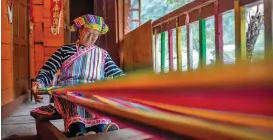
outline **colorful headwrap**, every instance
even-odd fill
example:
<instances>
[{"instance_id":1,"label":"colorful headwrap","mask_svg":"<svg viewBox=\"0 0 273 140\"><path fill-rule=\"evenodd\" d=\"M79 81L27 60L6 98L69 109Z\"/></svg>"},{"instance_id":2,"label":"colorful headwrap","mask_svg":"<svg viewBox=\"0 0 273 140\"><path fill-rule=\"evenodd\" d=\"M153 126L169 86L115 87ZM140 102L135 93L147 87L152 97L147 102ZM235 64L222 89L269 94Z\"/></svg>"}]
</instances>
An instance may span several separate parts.
<instances>
[{"instance_id":1,"label":"colorful headwrap","mask_svg":"<svg viewBox=\"0 0 273 140\"><path fill-rule=\"evenodd\" d=\"M91 28L97 30L102 34L105 34L109 29L107 25L105 23L102 17L89 14L87 14L82 16L81 16L77 18L74 20L74 24L72 26L71 25L69 30L72 32L76 31L78 27L84 26L86 28Z\"/></svg>"}]
</instances>

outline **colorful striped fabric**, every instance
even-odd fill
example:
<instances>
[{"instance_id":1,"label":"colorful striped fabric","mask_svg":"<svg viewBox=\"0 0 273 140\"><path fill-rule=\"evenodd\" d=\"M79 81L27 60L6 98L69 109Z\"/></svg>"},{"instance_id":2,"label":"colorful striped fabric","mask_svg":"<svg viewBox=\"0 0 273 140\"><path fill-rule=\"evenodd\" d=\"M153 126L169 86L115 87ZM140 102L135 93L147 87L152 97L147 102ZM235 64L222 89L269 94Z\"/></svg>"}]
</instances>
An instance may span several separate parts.
<instances>
[{"instance_id":1,"label":"colorful striped fabric","mask_svg":"<svg viewBox=\"0 0 273 140\"><path fill-rule=\"evenodd\" d=\"M100 33L105 34L107 31L108 33L109 28L105 23L102 17L89 14L85 14L87 15L83 15L75 19L74 20L74 24L70 27L70 31L76 31L76 29L82 26L84 26L86 28L91 28L99 31Z\"/></svg>"},{"instance_id":2,"label":"colorful striped fabric","mask_svg":"<svg viewBox=\"0 0 273 140\"><path fill-rule=\"evenodd\" d=\"M36 81L40 83L41 84L40 87L49 87L52 81L54 76L61 67L65 61L75 54L77 53L76 44L69 44L63 46L56 51L43 66L39 72L37 78L36 76ZM123 71L117 66L111 58L109 54L104 50L100 48L100 49L97 48L96 51L93 52L93 56L89 59L93 59L96 57L98 60L96 52L99 52L98 49L99 51L104 53L105 61L103 68L104 74L105 74L104 77L116 77L122 75L124 75ZM82 46L78 46L81 48L82 48ZM92 65L91 63L90 67Z\"/></svg>"},{"instance_id":3,"label":"colorful striped fabric","mask_svg":"<svg viewBox=\"0 0 273 140\"><path fill-rule=\"evenodd\" d=\"M60 92L66 93L62 97L77 104L81 104L91 109L95 109L112 114L110 117L118 116L137 122L166 130L181 135L187 135L199 139L272 139L273 125L273 112L272 105L273 77L272 72L273 66L270 61L250 64L249 63L231 66L223 66L214 68L204 69L196 72L186 73L178 73L158 74L152 75L143 73L141 77L138 75L128 75L120 79L82 85L61 87L54 89L49 89L55 97ZM97 100L90 100L86 98L77 97L72 94L67 94L70 93L78 92L87 97L92 96Z\"/></svg>"}]
</instances>

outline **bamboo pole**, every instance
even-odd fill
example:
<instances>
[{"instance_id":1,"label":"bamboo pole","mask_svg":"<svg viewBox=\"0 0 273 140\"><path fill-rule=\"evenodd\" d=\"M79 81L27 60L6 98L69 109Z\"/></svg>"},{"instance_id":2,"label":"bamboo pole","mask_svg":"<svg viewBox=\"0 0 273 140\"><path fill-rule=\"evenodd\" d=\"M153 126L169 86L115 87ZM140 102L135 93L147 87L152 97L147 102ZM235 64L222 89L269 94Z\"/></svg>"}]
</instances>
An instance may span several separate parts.
<instances>
[{"instance_id":1,"label":"bamboo pole","mask_svg":"<svg viewBox=\"0 0 273 140\"><path fill-rule=\"evenodd\" d=\"M241 61L246 60L246 24L246 17L245 8L240 6L240 0L234 0L235 19L235 49L236 63L240 63Z\"/></svg>"},{"instance_id":2,"label":"bamboo pole","mask_svg":"<svg viewBox=\"0 0 273 140\"><path fill-rule=\"evenodd\" d=\"M178 27L178 21L177 19L176 28L176 39L177 55L177 71L182 71L182 42L181 27Z\"/></svg>"}]
</instances>

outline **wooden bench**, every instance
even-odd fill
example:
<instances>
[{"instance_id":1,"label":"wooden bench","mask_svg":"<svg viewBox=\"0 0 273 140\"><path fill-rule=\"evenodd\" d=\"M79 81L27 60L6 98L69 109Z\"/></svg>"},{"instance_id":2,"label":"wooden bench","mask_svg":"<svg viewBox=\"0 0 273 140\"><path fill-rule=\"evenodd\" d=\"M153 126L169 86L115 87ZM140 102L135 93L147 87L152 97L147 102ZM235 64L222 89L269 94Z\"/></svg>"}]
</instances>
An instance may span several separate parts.
<instances>
[{"instance_id":1,"label":"wooden bench","mask_svg":"<svg viewBox=\"0 0 273 140\"><path fill-rule=\"evenodd\" d=\"M42 120L38 117L35 118L36 123L36 127L37 135L38 139L45 140L49 140L47 139L54 140L91 140L89 139L96 140L111 140L115 139L116 140L120 140L120 139L124 140L128 139L133 140L137 139L138 140L148 139L152 137L151 136L141 132L128 128L115 131L108 132L106 133L102 133L86 136L74 137L70 138L68 134L68 133L61 132L58 128L51 123L50 120L56 120L61 118L57 118L48 120Z\"/></svg>"}]
</instances>

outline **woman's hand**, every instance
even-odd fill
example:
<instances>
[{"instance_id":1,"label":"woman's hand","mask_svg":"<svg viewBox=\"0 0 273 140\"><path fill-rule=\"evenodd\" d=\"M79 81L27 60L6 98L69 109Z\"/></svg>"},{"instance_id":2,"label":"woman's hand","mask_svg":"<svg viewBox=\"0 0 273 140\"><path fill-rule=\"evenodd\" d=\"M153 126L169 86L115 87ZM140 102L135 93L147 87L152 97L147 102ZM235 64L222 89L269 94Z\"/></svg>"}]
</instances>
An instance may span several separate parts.
<instances>
[{"instance_id":1,"label":"woman's hand","mask_svg":"<svg viewBox=\"0 0 273 140\"><path fill-rule=\"evenodd\" d=\"M34 97L35 101L35 103L39 102L37 103L42 103L43 97L39 95L39 83L38 82L34 82L31 90L31 93Z\"/></svg>"}]
</instances>

